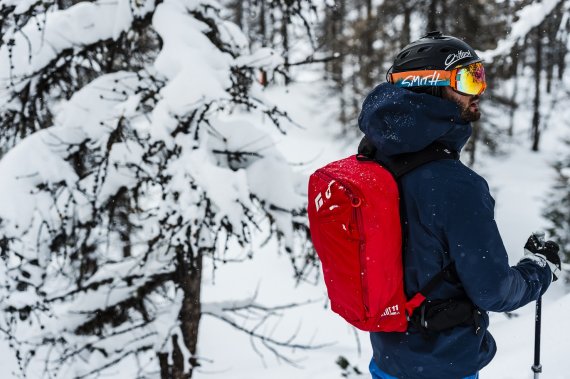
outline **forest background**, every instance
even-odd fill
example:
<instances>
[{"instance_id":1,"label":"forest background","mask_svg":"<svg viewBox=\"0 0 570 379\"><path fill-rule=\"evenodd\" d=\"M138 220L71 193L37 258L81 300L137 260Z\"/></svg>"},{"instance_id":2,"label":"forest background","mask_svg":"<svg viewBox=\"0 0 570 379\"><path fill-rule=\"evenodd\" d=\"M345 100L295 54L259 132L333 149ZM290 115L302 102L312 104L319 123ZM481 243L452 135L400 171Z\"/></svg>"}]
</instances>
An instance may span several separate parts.
<instances>
[{"instance_id":1,"label":"forest background","mask_svg":"<svg viewBox=\"0 0 570 379\"><path fill-rule=\"evenodd\" d=\"M353 153L361 137L356 123L363 97L383 80L396 54L408 43L435 29L463 39L476 48L484 60L489 86L481 102L484 117L473 125L473 134L461 156L464 162L487 176L499 205L497 216L513 265L520 256L526 235L541 226L561 244L566 274L545 299L551 318L545 331L545 378L564 378L570 367L562 357L567 334L548 327L561 324L570 304L566 295L570 258L570 75L566 72L569 62L570 2L565 0L406 0L220 0L0 0L0 277L2 366L9 377L48 378L158 378L365 377L370 351L366 335L347 326L330 311L306 222L306 187L308 175L321 164ZM532 337L532 309L528 307L514 313L491 315L501 352L485 373L489 378L530 376Z\"/></svg>"}]
</instances>

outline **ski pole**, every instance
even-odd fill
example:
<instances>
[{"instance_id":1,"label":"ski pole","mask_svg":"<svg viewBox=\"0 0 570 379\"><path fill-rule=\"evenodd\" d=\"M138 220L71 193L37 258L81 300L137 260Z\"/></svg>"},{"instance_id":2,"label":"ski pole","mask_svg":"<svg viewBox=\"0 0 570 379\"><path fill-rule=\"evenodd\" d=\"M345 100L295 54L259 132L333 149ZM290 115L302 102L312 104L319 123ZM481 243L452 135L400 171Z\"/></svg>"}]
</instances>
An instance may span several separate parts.
<instances>
[{"instance_id":1,"label":"ski pole","mask_svg":"<svg viewBox=\"0 0 570 379\"><path fill-rule=\"evenodd\" d=\"M540 350L541 328L541 311L542 297L538 297L540 298L536 302L535 325L535 335L534 358L534 365L532 366L532 370L534 373L534 379L538 379L539 375L542 371L542 366L540 363Z\"/></svg>"},{"instance_id":2,"label":"ski pole","mask_svg":"<svg viewBox=\"0 0 570 379\"><path fill-rule=\"evenodd\" d=\"M542 366L540 363L540 351L541 329L541 313L542 297L539 297L536 302L535 321L535 335L534 358L534 363L531 368L534 373L534 379L538 379L539 375L542 371ZM541 245L544 245L545 235L544 231L539 231L534 233L538 240Z\"/></svg>"}]
</instances>

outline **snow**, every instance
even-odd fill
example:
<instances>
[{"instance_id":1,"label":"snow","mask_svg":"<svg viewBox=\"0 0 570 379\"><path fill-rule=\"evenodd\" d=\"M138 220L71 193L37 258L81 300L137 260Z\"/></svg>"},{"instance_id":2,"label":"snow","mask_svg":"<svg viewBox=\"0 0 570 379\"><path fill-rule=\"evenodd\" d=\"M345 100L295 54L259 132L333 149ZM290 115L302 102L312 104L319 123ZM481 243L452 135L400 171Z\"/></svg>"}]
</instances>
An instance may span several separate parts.
<instances>
[{"instance_id":1,"label":"snow","mask_svg":"<svg viewBox=\"0 0 570 379\"><path fill-rule=\"evenodd\" d=\"M266 48L261 48L249 56L245 56L239 57L236 61L237 66L246 66L262 68L268 69L272 69L284 63L284 59L273 50Z\"/></svg>"},{"instance_id":2,"label":"snow","mask_svg":"<svg viewBox=\"0 0 570 379\"><path fill-rule=\"evenodd\" d=\"M70 344L81 345L72 331L85 322L85 314L120 303L133 295L133 289L147 282L151 276L171 272L172 251L162 246L143 258L139 253L148 237L157 235L158 223L181 217L185 222L199 217L197 204L206 194L216 212L215 225L227 219L238 235L223 258L242 260L238 268L230 264L206 262L204 271L203 312L198 353L203 365L196 370L194 378L340 378L340 370L334 363L340 354L366 373L371 350L367 334L353 329L330 310L321 277L316 284L302 282L294 287L289 254L275 255L280 250L275 240L265 241L270 227L284 234L286 247L294 246L292 212L305 200L307 176L317 167L355 152L357 140L342 135L336 122L338 102L316 72L303 72L303 80L286 87L265 89L253 82L251 93L257 112L222 112L196 132L202 142L198 146L192 134L173 135L179 119L210 104L230 104L231 68L246 66L270 72L284 63L282 57L266 47L249 53L246 36L231 22L220 22L221 39L230 51L222 52L203 34L211 28L185 11L206 5L217 9L217 1L166 0L157 6L152 22L164 45L148 74L164 82L151 115L140 115L141 95L133 92L145 79L127 71L101 76L59 106L54 127L31 134L0 160L0 199L2 230L8 236L18 236L22 259L0 260L0 273L14 273L24 259L38 258L40 264L27 267L30 285L42 284L50 302L69 293L73 278L52 277L58 268L73 272L66 259L54 257L42 221L51 229L65 227L61 217L65 210L82 222L91 220L91 202L100 207L122 187L132 188L137 182L128 167L140 164L145 150L129 139L111 144L105 180L93 172L81 179L67 160L70 146L87 141L90 149L104 151L118 120L128 119L134 130L182 151L162 173L151 172L147 175L169 174L172 178L166 188L147 187L145 210L157 209L137 233L132 256L127 258L108 245L97 244L97 253L106 256L106 262L83 284L90 288L67 302L57 303L31 325L22 324L15 330L18 338L38 342L43 336L69 338ZM2 37L15 39L13 51L4 43L0 49L0 72L12 74L1 78L0 103L12 101L11 92L33 82L33 77L67 48L77 53L85 46L106 39L117 39L135 20L154 10L155 1L99 0L48 13L39 30L34 19L18 33ZM513 265L520 259L528 233L545 227L541 214L544 196L556 176L550 165L557 156L569 113L552 111L549 130L543 134L542 153L532 153L517 129L514 141L505 148L509 154L500 158L481 157L477 169L488 179L497 202L496 217ZM492 314L491 329L500 347L497 355L481 376L496 379L530 378L534 331L533 304L527 305L510 320L501 314ZM164 295L152 294L157 316L145 329L128 333L124 326L116 336L89 337L93 347L121 350L148 344L161 351L171 351L170 337L181 335L176 326L183 294L167 284ZM545 294L543 312L543 378L555 379L568 377L570 341L563 329L570 309L570 296L561 280ZM325 346L317 349L287 349L282 353L295 363L290 366L264 345L220 320L222 309L254 302L276 307L290 303L304 304L285 311L226 315L241 326L254 326L275 340ZM481 53L486 61L508 53L521 37L545 18L561 0L543 0L522 9L509 36L492 51ZM20 307L42 301L32 286L2 297L3 304ZM68 368L58 375L73 378L110 360L97 353L82 355L85 366ZM18 371L12 347L2 340L0 361L5 373ZM276 104L293 119L276 128L263 112ZM114 368L109 377L124 377L135 370L132 360ZM63 183L59 200L38 191L37 185L54 186ZM261 228L251 242L242 222L250 216ZM17 5L17 12L25 12L36 0L2 0L0 5ZM41 362L30 369L30 378L44 374ZM253 196L262 202L258 213L246 214L244 208L255 208ZM247 151L241 159L231 159L224 152ZM199 238L206 246L213 243L212 235L204 232ZM95 199L87 198L83 191L97 186ZM151 367L154 363L150 358L142 366ZM177 201L170 201L173 193L180 194ZM419 29L414 26L413 34L419 37ZM187 190L192 183L198 190ZM141 321L133 314L133 323Z\"/></svg>"},{"instance_id":3,"label":"snow","mask_svg":"<svg viewBox=\"0 0 570 379\"><path fill-rule=\"evenodd\" d=\"M78 179L67 163L60 157L55 156L48 145L61 130L41 131L32 137L22 142L21 150L11 150L0 162L0 171L3 176L3 184L0 188L0 197L11 200L0 202L0 218L11 221L11 227L14 233L20 233L16 229L21 229L25 230L31 227L35 210L47 217L50 212L51 202L48 198L39 198L33 190L36 186L53 180L57 181L64 181L71 184ZM43 162L41 166L35 165L36 160ZM33 151L34 155L19 153Z\"/></svg>"},{"instance_id":4,"label":"snow","mask_svg":"<svg viewBox=\"0 0 570 379\"><path fill-rule=\"evenodd\" d=\"M334 363L340 354L366 374L371 351L368 334L354 330L327 307L326 290L321 282L315 287L309 284L302 284L292 290L287 283L291 273L283 269L286 257L271 258L272 246L267 246L251 261L243 263L238 273L232 273L231 267L221 266L217 269L215 285L209 277L205 282L204 297L213 302L224 299L231 293L234 299L247 298L259 288L258 301L271 304L318 299L315 304L307 305L289 312L272 326L276 333L285 336L300 328L299 335L308 335L314 343L334 343L330 346L313 351L291 350L290 355L299 364L300 368L293 367L277 359L269 352L257 347L263 354L263 358L251 350L252 341L221 322L207 317L203 318L200 355L206 359L213 359L212 364L199 369L195 374L198 379L227 377L229 373L236 378L280 378L319 379L340 377L341 369ZM543 135L540 153L531 152L527 134L522 132L527 126L518 122L514 142L502 147L508 154L498 158L481 156L476 169L488 180L493 195L497 201L496 217L511 263L515 264L523 256L523 246L530 233L545 227L541 212L547 191L556 175L550 165L562 151L561 142L566 135L565 112L559 111L554 114L551 126ZM294 83L286 89L272 89L266 94L273 102L281 104L302 128L293 128L275 146L294 163L303 163L297 169L306 174L325 163L348 155L356 149L356 141L336 139L333 134L335 112L334 99L320 95L327 91L321 82ZM508 319L502 314L491 314L490 330L498 343L498 353L490 365L482 370L481 377L496 379L531 379L534 342L534 302L514 312L518 316ZM563 330L570 305L570 296L561 280L553 284L543 299L542 378L549 379L567 378L570 362L566 357L570 347L570 341Z\"/></svg>"},{"instance_id":5,"label":"snow","mask_svg":"<svg viewBox=\"0 0 570 379\"><path fill-rule=\"evenodd\" d=\"M37 0L3 0L1 1L0 2L0 7L4 7L15 6L15 13L20 14L21 14L25 12L37 3Z\"/></svg>"},{"instance_id":6,"label":"snow","mask_svg":"<svg viewBox=\"0 0 570 379\"><path fill-rule=\"evenodd\" d=\"M503 317L503 319L493 318L490 329L496 340L499 348L496 358L481 373L481 378L520 379L533 378L530 367L534 364L534 356L533 350L534 342L534 302L521 316L508 320ZM541 363L544 368L540 378L551 379L566 379L570 370L570 360L568 360L568 349L570 345L567 333L564 332L570 309L570 294L542 305L541 352Z\"/></svg>"},{"instance_id":7,"label":"snow","mask_svg":"<svg viewBox=\"0 0 570 379\"><path fill-rule=\"evenodd\" d=\"M129 0L120 0L112 2L103 0L98 2L81 2L65 10L47 13L42 23L37 23L34 18L19 31L11 35L1 36L6 41L10 38L14 39L13 47L8 44L3 44L0 48L0 73L10 73L9 77L0 77L1 88L0 101L9 101L10 95L6 90L12 85L19 90L29 83L38 72L52 61L66 49L72 49L77 53L85 46L107 39L116 39L124 31L129 30L133 19ZM153 9L147 5L152 1L145 1L140 3L139 9L143 9L147 12Z\"/></svg>"},{"instance_id":8,"label":"snow","mask_svg":"<svg viewBox=\"0 0 570 379\"><path fill-rule=\"evenodd\" d=\"M243 34L231 23L217 19L212 1L166 0L157 5L151 22L163 45L153 64L138 72L119 72L104 74L84 86L68 100L59 99L54 125L24 138L0 160L0 194L15 201L0 204L3 237L18 251L0 264L2 283L0 294L4 308L18 307L20 321L13 323L5 316L11 334L17 341L18 354L34 356L30 364L23 362L21 374L33 377L56 375L60 378L82 376L112 365L121 354L133 355L130 366L121 362L121 375L141 374L137 359L150 370L156 370L156 351L136 351L147 346L169 352L171 336L182 339L179 318L181 295L172 282L177 266L174 250L202 251L219 250L227 259L240 259L243 250L251 247L251 229L259 227L272 238L281 237L281 251L295 243L293 212L302 209L304 201L298 179L280 152L272 149L274 122L264 122L265 114L272 114L273 104L266 105L260 84L251 83L254 106L247 112L236 109L229 91L236 70L251 71L262 68L269 72L283 61L267 48L249 55ZM14 94L29 84L33 92L34 77L68 48L78 52L90 44L122 35L136 18L154 10L147 1L118 0L76 4L65 10L47 13L43 26L31 21L16 36L12 47L0 46L0 70L9 84L0 91L0 107L15 109ZM123 206L135 226L127 241L121 241L114 217L106 213L118 199L120 189L135 191L137 212L132 212L131 203ZM213 31L191 11L205 12L224 27L215 44L205 34ZM109 317L126 317L115 325L111 321L93 330L89 323L103 312ZM125 301L145 302L144 311L125 307ZM138 300L140 288L149 284L153 293ZM234 246L224 254L222 245L227 238ZM81 267L73 255L80 254L89 268ZM35 310L29 318L21 308L28 306ZM13 372L18 371L13 361L5 364ZM199 238L189 238L191 224L193 233L200 232ZM183 344L182 354L189 358L190 353ZM121 249L128 245L128 256ZM72 246L76 240L85 245ZM142 98L149 93L152 100ZM44 343L53 339L53 346Z\"/></svg>"},{"instance_id":9,"label":"snow","mask_svg":"<svg viewBox=\"0 0 570 379\"><path fill-rule=\"evenodd\" d=\"M534 28L542 23L549 14L554 10L557 5L565 0L544 0L539 2L533 2L517 12L518 19L513 25L507 37L499 41L496 48L478 53L481 58L488 63L492 63L493 59L497 57L509 54L513 47Z\"/></svg>"}]
</instances>

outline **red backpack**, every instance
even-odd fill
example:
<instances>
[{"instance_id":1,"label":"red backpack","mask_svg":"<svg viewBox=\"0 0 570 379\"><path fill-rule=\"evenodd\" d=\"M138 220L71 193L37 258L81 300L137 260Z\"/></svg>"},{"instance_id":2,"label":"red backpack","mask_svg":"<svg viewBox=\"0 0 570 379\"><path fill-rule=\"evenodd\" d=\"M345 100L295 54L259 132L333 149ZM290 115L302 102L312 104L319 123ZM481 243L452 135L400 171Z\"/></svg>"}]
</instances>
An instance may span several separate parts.
<instances>
[{"instance_id":1,"label":"red backpack","mask_svg":"<svg viewBox=\"0 0 570 379\"><path fill-rule=\"evenodd\" d=\"M421 152L402 155L382 165L361 155L355 155L329 164L312 174L309 181L308 194L309 198L308 213L312 241L321 262L332 310L359 329L374 332L402 332L407 330L408 318L425 299L425 295L443 278L445 269L408 302L404 292L402 249L402 232L398 184L396 179L425 163L439 159L457 159L452 152L438 145L432 145Z\"/></svg>"}]
</instances>

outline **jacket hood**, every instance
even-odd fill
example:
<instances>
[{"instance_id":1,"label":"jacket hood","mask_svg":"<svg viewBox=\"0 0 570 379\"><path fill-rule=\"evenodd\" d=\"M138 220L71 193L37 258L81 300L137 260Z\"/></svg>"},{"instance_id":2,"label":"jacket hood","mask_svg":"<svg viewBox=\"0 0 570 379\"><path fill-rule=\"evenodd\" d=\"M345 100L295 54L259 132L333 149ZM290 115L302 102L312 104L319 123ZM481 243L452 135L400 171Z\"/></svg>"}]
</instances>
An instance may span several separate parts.
<instances>
[{"instance_id":1,"label":"jacket hood","mask_svg":"<svg viewBox=\"0 0 570 379\"><path fill-rule=\"evenodd\" d=\"M459 152L464 146L471 134L471 123L461 120L459 106L451 101L427 94L420 94L394 86L389 83L381 83L365 99L358 121L360 129L382 155L387 156L419 151L436 141L442 143L450 149Z\"/></svg>"}]
</instances>

